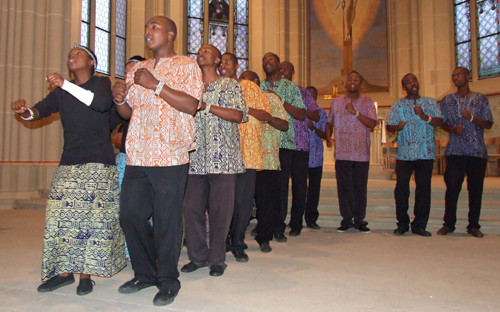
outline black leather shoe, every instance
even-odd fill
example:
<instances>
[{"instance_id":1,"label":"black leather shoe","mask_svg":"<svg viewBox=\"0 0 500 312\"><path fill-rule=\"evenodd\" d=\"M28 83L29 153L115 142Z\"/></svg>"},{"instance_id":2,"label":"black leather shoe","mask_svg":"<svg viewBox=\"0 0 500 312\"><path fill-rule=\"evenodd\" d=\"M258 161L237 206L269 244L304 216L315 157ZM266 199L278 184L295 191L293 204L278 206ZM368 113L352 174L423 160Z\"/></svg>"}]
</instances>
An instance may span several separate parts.
<instances>
[{"instance_id":1,"label":"black leather shoe","mask_svg":"<svg viewBox=\"0 0 500 312\"><path fill-rule=\"evenodd\" d=\"M173 302L178 293L178 291L171 290L167 289L160 289L160 290L155 296L153 300L153 304L156 306L162 306L170 304Z\"/></svg>"},{"instance_id":2,"label":"black leather shoe","mask_svg":"<svg viewBox=\"0 0 500 312\"><path fill-rule=\"evenodd\" d=\"M432 235L431 233L422 228L415 228L417 229L412 229L412 233L418 235L425 237L431 237Z\"/></svg>"},{"instance_id":3,"label":"black leather shoe","mask_svg":"<svg viewBox=\"0 0 500 312\"><path fill-rule=\"evenodd\" d=\"M267 253L272 251L272 247L271 249L269 242L263 242L259 244L259 248L263 253Z\"/></svg>"},{"instance_id":4,"label":"black leather shoe","mask_svg":"<svg viewBox=\"0 0 500 312\"><path fill-rule=\"evenodd\" d=\"M182 267L181 270L181 272L188 273L193 272L204 266L199 266L193 262L192 261Z\"/></svg>"},{"instance_id":5,"label":"black leather shoe","mask_svg":"<svg viewBox=\"0 0 500 312\"><path fill-rule=\"evenodd\" d=\"M37 289L38 292L49 292L57 289L64 286L72 284L75 280L73 274L68 275L70 276L63 277L59 275L56 276L50 279L46 282L41 284Z\"/></svg>"},{"instance_id":6,"label":"black leather shoe","mask_svg":"<svg viewBox=\"0 0 500 312\"><path fill-rule=\"evenodd\" d=\"M289 233L289 236L299 236L301 234L301 230L299 230L291 229Z\"/></svg>"},{"instance_id":7,"label":"black leather shoe","mask_svg":"<svg viewBox=\"0 0 500 312\"><path fill-rule=\"evenodd\" d=\"M322 228L315 222L316 223L314 223L307 225L307 227L314 230L318 230Z\"/></svg>"},{"instance_id":8,"label":"black leather shoe","mask_svg":"<svg viewBox=\"0 0 500 312\"><path fill-rule=\"evenodd\" d=\"M275 233L274 235L274 239L278 242L287 242L287 237L282 233Z\"/></svg>"},{"instance_id":9,"label":"black leather shoe","mask_svg":"<svg viewBox=\"0 0 500 312\"><path fill-rule=\"evenodd\" d=\"M210 269L209 275L215 277L223 275L225 269L222 266L218 265L213 265Z\"/></svg>"},{"instance_id":10,"label":"black leather shoe","mask_svg":"<svg viewBox=\"0 0 500 312\"><path fill-rule=\"evenodd\" d=\"M394 234L394 235L398 236L402 236L403 235L407 232L408 232L409 229L401 227L396 228L393 232Z\"/></svg>"},{"instance_id":11,"label":"black leather shoe","mask_svg":"<svg viewBox=\"0 0 500 312\"><path fill-rule=\"evenodd\" d=\"M137 278L133 278L133 279L125 283L119 287L118 292L124 294L130 294L135 293L145 288L147 288L156 285L153 283L143 282L138 280Z\"/></svg>"},{"instance_id":12,"label":"black leather shoe","mask_svg":"<svg viewBox=\"0 0 500 312\"><path fill-rule=\"evenodd\" d=\"M76 291L76 294L82 296L82 295L86 295L92 292L93 290L93 285L95 285L95 282L89 278L84 278L86 279L80 279L80 281Z\"/></svg>"},{"instance_id":13,"label":"black leather shoe","mask_svg":"<svg viewBox=\"0 0 500 312\"><path fill-rule=\"evenodd\" d=\"M248 256L245 252L244 250L239 250L233 249L231 250L237 262L247 262L249 261L249 257Z\"/></svg>"}]
</instances>

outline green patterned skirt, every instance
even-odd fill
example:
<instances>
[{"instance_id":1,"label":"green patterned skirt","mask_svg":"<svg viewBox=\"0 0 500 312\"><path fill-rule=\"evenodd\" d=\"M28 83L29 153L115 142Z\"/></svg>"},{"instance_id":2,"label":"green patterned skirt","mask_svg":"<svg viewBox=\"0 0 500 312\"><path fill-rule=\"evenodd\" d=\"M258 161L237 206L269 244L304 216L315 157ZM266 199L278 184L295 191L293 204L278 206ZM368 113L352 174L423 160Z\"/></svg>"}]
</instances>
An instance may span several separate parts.
<instances>
[{"instance_id":1,"label":"green patterned skirt","mask_svg":"<svg viewBox=\"0 0 500 312\"><path fill-rule=\"evenodd\" d=\"M106 277L114 275L126 266L124 243L124 236L119 223L119 186L116 166L95 163L76 165L60 165L57 170L52 182L47 204L41 278L45 281L61 273L82 273Z\"/></svg>"}]
</instances>

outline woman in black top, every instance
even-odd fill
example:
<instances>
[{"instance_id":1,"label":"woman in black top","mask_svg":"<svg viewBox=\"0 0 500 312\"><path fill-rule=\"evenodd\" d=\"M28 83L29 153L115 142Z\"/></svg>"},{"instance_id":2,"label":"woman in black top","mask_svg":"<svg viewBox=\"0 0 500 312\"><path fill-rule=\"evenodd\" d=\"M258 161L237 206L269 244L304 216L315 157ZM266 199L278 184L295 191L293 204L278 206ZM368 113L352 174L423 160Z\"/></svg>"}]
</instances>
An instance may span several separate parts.
<instances>
[{"instance_id":1,"label":"woman in black top","mask_svg":"<svg viewBox=\"0 0 500 312\"><path fill-rule=\"evenodd\" d=\"M68 55L67 65L74 78L71 82L63 79L59 73L50 73L45 77L53 91L45 98L29 109L24 99L13 102L11 108L25 120L37 120L59 112L64 132L64 147L60 163L52 182L47 202L42 267L42 284L36 289L40 292L51 291L74 282L73 273L80 273L80 282L77 289L77 295L85 295L92 291L94 282L90 279L90 275L108 277L120 271L126 265L124 250L124 237L118 221L119 203L119 186L110 134L109 116L112 103L110 78L94 76L97 60L94 53L85 47L77 46L71 49Z\"/></svg>"}]
</instances>

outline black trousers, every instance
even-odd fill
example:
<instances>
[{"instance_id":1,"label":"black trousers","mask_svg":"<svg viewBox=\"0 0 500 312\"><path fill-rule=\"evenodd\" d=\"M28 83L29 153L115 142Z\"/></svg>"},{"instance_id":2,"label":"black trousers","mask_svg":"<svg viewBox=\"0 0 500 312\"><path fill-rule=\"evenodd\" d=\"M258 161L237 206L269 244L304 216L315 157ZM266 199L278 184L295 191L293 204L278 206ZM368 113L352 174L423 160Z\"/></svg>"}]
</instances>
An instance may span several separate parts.
<instances>
[{"instance_id":1,"label":"black trousers","mask_svg":"<svg viewBox=\"0 0 500 312\"><path fill-rule=\"evenodd\" d=\"M256 228L257 234L255 238L259 244L271 241L277 225L280 221L279 216L279 202L278 198L279 192L279 187L278 183L279 179L279 170L264 170L256 173L255 201L257 209L257 215L256 215L258 222Z\"/></svg>"},{"instance_id":2,"label":"black trousers","mask_svg":"<svg viewBox=\"0 0 500 312\"><path fill-rule=\"evenodd\" d=\"M197 175L189 174L183 205L185 220L185 237L189 260L200 266L207 266L220 265L225 268L226 250L225 242L229 229L234 208L235 194L235 189L237 174L219 174ZM206 233L206 221L205 212L208 212L209 221L209 245L207 244Z\"/></svg>"},{"instance_id":3,"label":"black trousers","mask_svg":"<svg viewBox=\"0 0 500 312\"><path fill-rule=\"evenodd\" d=\"M414 219L411 225L412 230L420 228L425 229L429 220L431 197L431 181L433 165L433 160L424 160L408 161L396 160L396 170L397 180L396 187L394 192L396 205L396 216L398 221L397 226L408 230L410 223L410 219L408 214L410 189L409 184L412 173L415 172L415 181L416 185L415 194Z\"/></svg>"},{"instance_id":4,"label":"black trousers","mask_svg":"<svg viewBox=\"0 0 500 312\"><path fill-rule=\"evenodd\" d=\"M237 175L234 209L230 229L230 235L232 244L231 248L240 251L246 249L246 246L244 242L245 234L248 225L251 218L255 195L256 175L256 169L247 169L244 173Z\"/></svg>"},{"instance_id":5,"label":"black trousers","mask_svg":"<svg viewBox=\"0 0 500 312\"><path fill-rule=\"evenodd\" d=\"M335 160L335 169L337 184L337 188L339 203L339 209L342 216L341 225L359 227L365 224L364 220L366 216L367 196L367 187L369 167L369 162L363 162L340 160Z\"/></svg>"},{"instance_id":6,"label":"black trousers","mask_svg":"<svg viewBox=\"0 0 500 312\"><path fill-rule=\"evenodd\" d=\"M307 225L311 225L315 224L318 219L319 215L318 208L320 196L322 173L323 168L321 165L320 167L308 168L308 184L306 201L305 216L305 220Z\"/></svg>"},{"instance_id":7,"label":"black trousers","mask_svg":"<svg viewBox=\"0 0 500 312\"><path fill-rule=\"evenodd\" d=\"M150 167L126 166L121 192L120 205L120 222L125 235L135 277L141 281L151 283L157 283L161 289L180 290L179 273L177 268L181 246L182 228L182 204L188 172L188 164L179 166L165 167ZM152 215L153 221L153 227L149 221Z\"/></svg>"},{"instance_id":8,"label":"black trousers","mask_svg":"<svg viewBox=\"0 0 500 312\"><path fill-rule=\"evenodd\" d=\"M457 203L465 175L467 175L467 184L469 203L468 224L467 229L476 228L480 229L479 221L482 199L483 187L486 168L487 163L487 159L477 157L465 156L446 156L446 169L444 178L447 188L445 196L445 206L444 225L454 230L456 222Z\"/></svg>"},{"instance_id":9,"label":"black trousers","mask_svg":"<svg viewBox=\"0 0 500 312\"><path fill-rule=\"evenodd\" d=\"M288 196L289 182L290 176L292 181L292 202L290 224L291 229L300 231L303 227L302 223L305 210L307 187L307 176L309 152L307 151L299 151L284 149L280 149L279 155L281 168L279 172L279 203L280 207L279 222L277 225L276 232L283 234L285 230L286 226L285 222L288 210Z\"/></svg>"}]
</instances>

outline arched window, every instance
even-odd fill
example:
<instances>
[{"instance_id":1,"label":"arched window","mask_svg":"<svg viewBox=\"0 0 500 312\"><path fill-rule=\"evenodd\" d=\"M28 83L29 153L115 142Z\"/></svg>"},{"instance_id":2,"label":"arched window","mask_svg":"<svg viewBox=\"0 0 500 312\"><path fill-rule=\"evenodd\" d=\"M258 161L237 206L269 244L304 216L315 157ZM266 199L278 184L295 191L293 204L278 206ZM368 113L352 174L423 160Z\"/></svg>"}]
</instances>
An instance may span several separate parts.
<instances>
[{"instance_id":1,"label":"arched window","mask_svg":"<svg viewBox=\"0 0 500 312\"><path fill-rule=\"evenodd\" d=\"M240 66L237 73L238 77L244 71L248 69L248 14L249 10L248 5L249 0L188 0L188 15L187 24L188 30L187 34L188 38L188 55L195 58L198 51L202 44L207 43L212 44L218 48L222 54L226 52L232 52L237 58Z\"/></svg>"},{"instance_id":2,"label":"arched window","mask_svg":"<svg viewBox=\"0 0 500 312\"><path fill-rule=\"evenodd\" d=\"M499 0L454 0L455 32L456 60L458 66L462 66L468 68L473 74L477 72L479 79L500 76L500 28L499 24L500 18L500 9ZM470 22L475 20L475 24Z\"/></svg>"},{"instance_id":3,"label":"arched window","mask_svg":"<svg viewBox=\"0 0 500 312\"><path fill-rule=\"evenodd\" d=\"M97 72L103 73L112 77L124 78L125 73L126 35L126 22L127 0L82 0L81 29L81 35L80 44L88 47L94 51L98 60Z\"/></svg>"}]
</instances>

